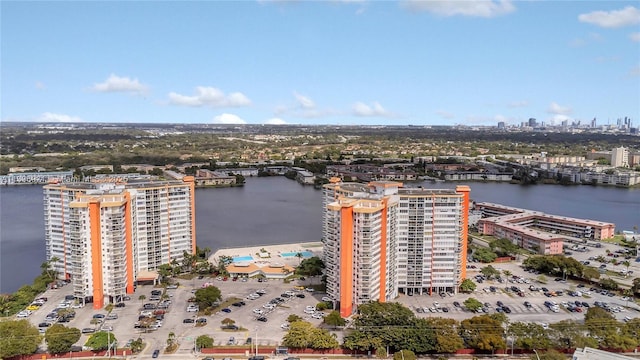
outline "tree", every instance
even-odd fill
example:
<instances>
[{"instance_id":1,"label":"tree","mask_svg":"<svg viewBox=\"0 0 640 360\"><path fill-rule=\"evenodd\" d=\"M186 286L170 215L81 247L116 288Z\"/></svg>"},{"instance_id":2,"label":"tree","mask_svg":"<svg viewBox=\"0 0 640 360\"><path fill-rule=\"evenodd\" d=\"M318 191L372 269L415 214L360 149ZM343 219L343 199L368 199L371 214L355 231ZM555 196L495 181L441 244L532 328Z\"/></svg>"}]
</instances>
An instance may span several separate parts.
<instances>
[{"instance_id":1,"label":"tree","mask_svg":"<svg viewBox=\"0 0 640 360\"><path fill-rule=\"evenodd\" d=\"M476 288L477 286L472 280L468 279L464 279L461 283L459 289L461 292L468 293L473 292Z\"/></svg>"},{"instance_id":2,"label":"tree","mask_svg":"<svg viewBox=\"0 0 640 360\"><path fill-rule=\"evenodd\" d=\"M32 354L36 351L41 340L38 329L27 320L10 320L0 322L0 358L4 359L15 356Z\"/></svg>"},{"instance_id":3,"label":"tree","mask_svg":"<svg viewBox=\"0 0 640 360\"><path fill-rule=\"evenodd\" d=\"M460 332L461 336L465 341L468 346L477 350L486 351L494 351L497 349L504 349L506 345L503 337L504 329L501 323L493 319L487 315L482 315L466 319L461 322Z\"/></svg>"},{"instance_id":4,"label":"tree","mask_svg":"<svg viewBox=\"0 0 640 360\"><path fill-rule=\"evenodd\" d=\"M315 256L310 258L304 259L300 262L298 267L296 269L296 274L300 275L309 276L315 276L322 275L325 265L319 257Z\"/></svg>"},{"instance_id":5,"label":"tree","mask_svg":"<svg viewBox=\"0 0 640 360\"><path fill-rule=\"evenodd\" d=\"M476 261L487 263L493 262L497 257L497 256L494 252L489 249L485 248L477 248L473 253L472 258Z\"/></svg>"},{"instance_id":6,"label":"tree","mask_svg":"<svg viewBox=\"0 0 640 360\"><path fill-rule=\"evenodd\" d=\"M605 279L600 279L599 283L602 288L615 291L619 289L619 284L614 280L610 278L603 278Z\"/></svg>"},{"instance_id":7,"label":"tree","mask_svg":"<svg viewBox=\"0 0 640 360\"><path fill-rule=\"evenodd\" d=\"M146 296L143 294L139 296L138 298L141 302L145 302L143 301L146 300Z\"/></svg>"},{"instance_id":8,"label":"tree","mask_svg":"<svg viewBox=\"0 0 640 360\"><path fill-rule=\"evenodd\" d=\"M235 320L234 320L230 318L226 318L221 321L221 323L226 326L227 326L235 324Z\"/></svg>"},{"instance_id":9,"label":"tree","mask_svg":"<svg viewBox=\"0 0 640 360\"><path fill-rule=\"evenodd\" d=\"M221 292L217 287L213 286L209 286L204 288L198 289L195 293L195 298L196 302L202 310L203 309L213 306L217 302L221 299Z\"/></svg>"},{"instance_id":10,"label":"tree","mask_svg":"<svg viewBox=\"0 0 640 360\"><path fill-rule=\"evenodd\" d=\"M283 338L283 345L292 348L304 348L308 347L311 342L312 333L315 329L311 323L304 321L296 321L298 322L291 323L288 331Z\"/></svg>"},{"instance_id":11,"label":"tree","mask_svg":"<svg viewBox=\"0 0 640 360\"><path fill-rule=\"evenodd\" d=\"M588 330L591 336L601 339L617 334L619 324L614 315L599 307L590 307L585 314L585 319L584 323Z\"/></svg>"},{"instance_id":12,"label":"tree","mask_svg":"<svg viewBox=\"0 0 640 360\"><path fill-rule=\"evenodd\" d=\"M489 265L484 267L480 270L480 273L487 277L487 279L491 279L492 278L497 277L500 275L500 271L494 268L493 266Z\"/></svg>"},{"instance_id":13,"label":"tree","mask_svg":"<svg viewBox=\"0 0 640 360\"><path fill-rule=\"evenodd\" d=\"M567 356L555 350L548 350L544 352L538 352L538 353L531 356L530 357L531 360L538 360L538 356L540 360L567 360Z\"/></svg>"},{"instance_id":14,"label":"tree","mask_svg":"<svg viewBox=\"0 0 640 360\"><path fill-rule=\"evenodd\" d=\"M459 332L459 322L453 319L436 317L432 318L426 318L425 321L435 330L435 351L438 353L453 353L460 349L464 348L464 343L458 332Z\"/></svg>"},{"instance_id":15,"label":"tree","mask_svg":"<svg viewBox=\"0 0 640 360\"><path fill-rule=\"evenodd\" d=\"M339 326L343 326L347 323L345 319L341 317L339 312L334 310L330 313L324 318L324 323L335 328Z\"/></svg>"},{"instance_id":16,"label":"tree","mask_svg":"<svg viewBox=\"0 0 640 360\"><path fill-rule=\"evenodd\" d=\"M105 350L109 348L110 344L118 343L113 333L105 331L99 331L93 334L92 334L84 345L97 351L100 350Z\"/></svg>"},{"instance_id":17,"label":"tree","mask_svg":"<svg viewBox=\"0 0 640 360\"><path fill-rule=\"evenodd\" d=\"M137 353L138 353L143 350L145 345L142 339L140 337L131 342L129 346L131 350L134 354Z\"/></svg>"},{"instance_id":18,"label":"tree","mask_svg":"<svg viewBox=\"0 0 640 360\"><path fill-rule=\"evenodd\" d=\"M471 311L476 311L484 306L483 305L479 300L478 300L474 298L467 298L463 303L466 308Z\"/></svg>"},{"instance_id":19,"label":"tree","mask_svg":"<svg viewBox=\"0 0 640 360\"><path fill-rule=\"evenodd\" d=\"M81 331L76 328L69 328L61 324L54 324L45 331L45 339L47 343L47 348L50 353L57 354L69 352L73 344L74 344L81 338Z\"/></svg>"},{"instance_id":20,"label":"tree","mask_svg":"<svg viewBox=\"0 0 640 360\"><path fill-rule=\"evenodd\" d=\"M585 267L582 273L582 277L586 280L591 283L592 278L593 279L597 279L596 280L600 278L600 274L599 271L592 267Z\"/></svg>"},{"instance_id":21,"label":"tree","mask_svg":"<svg viewBox=\"0 0 640 360\"><path fill-rule=\"evenodd\" d=\"M519 247L506 238L502 238L490 242L489 247L497 254L501 256L512 256L518 253Z\"/></svg>"},{"instance_id":22,"label":"tree","mask_svg":"<svg viewBox=\"0 0 640 360\"><path fill-rule=\"evenodd\" d=\"M168 337L166 342L167 344L167 351L172 351L174 346L175 344L176 346L176 337L174 332L169 332Z\"/></svg>"},{"instance_id":23,"label":"tree","mask_svg":"<svg viewBox=\"0 0 640 360\"><path fill-rule=\"evenodd\" d=\"M287 322L292 323L297 321L301 321L303 320L302 317L299 316L295 314L290 314L287 318Z\"/></svg>"},{"instance_id":24,"label":"tree","mask_svg":"<svg viewBox=\"0 0 640 360\"><path fill-rule=\"evenodd\" d=\"M201 335L196 338L196 342L195 343L197 348L201 349L202 348L212 348L214 345L214 339L211 337L207 335Z\"/></svg>"},{"instance_id":25,"label":"tree","mask_svg":"<svg viewBox=\"0 0 640 360\"><path fill-rule=\"evenodd\" d=\"M518 322L514 322L509 325L506 335L512 337L513 345L514 348L531 350L534 349L546 349L551 346L551 342L542 325L534 323Z\"/></svg>"},{"instance_id":26,"label":"tree","mask_svg":"<svg viewBox=\"0 0 640 360\"><path fill-rule=\"evenodd\" d=\"M584 327L573 320L563 320L556 323L550 323L548 332L549 337L552 341L552 346L556 348L570 348L587 347L598 348L598 340L589 336L584 330Z\"/></svg>"},{"instance_id":27,"label":"tree","mask_svg":"<svg viewBox=\"0 0 640 360\"><path fill-rule=\"evenodd\" d=\"M632 286L631 290L635 293L640 293L640 278L634 278L632 282Z\"/></svg>"},{"instance_id":28,"label":"tree","mask_svg":"<svg viewBox=\"0 0 640 360\"><path fill-rule=\"evenodd\" d=\"M393 354L393 360L415 360L417 359L416 355L413 351L409 350L401 350Z\"/></svg>"},{"instance_id":29,"label":"tree","mask_svg":"<svg viewBox=\"0 0 640 360\"><path fill-rule=\"evenodd\" d=\"M628 275L628 270L631 264L631 262L627 260L626 260L622 262L622 265L626 267L625 279Z\"/></svg>"}]
</instances>

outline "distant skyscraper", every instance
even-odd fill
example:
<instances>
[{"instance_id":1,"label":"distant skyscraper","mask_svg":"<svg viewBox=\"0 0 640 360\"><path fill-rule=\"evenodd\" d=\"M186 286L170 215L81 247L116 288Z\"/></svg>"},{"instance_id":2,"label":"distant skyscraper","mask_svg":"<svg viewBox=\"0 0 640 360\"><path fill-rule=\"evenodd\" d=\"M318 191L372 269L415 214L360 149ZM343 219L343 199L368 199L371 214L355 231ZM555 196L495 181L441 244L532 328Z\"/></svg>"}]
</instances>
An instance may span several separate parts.
<instances>
[{"instance_id":1,"label":"distant skyscraper","mask_svg":"<svg viewBox=\"0 0 640 360\"><path fill-rule=\"evenodd\" d=\"M505 122L502 121L497 123L499 124L497 125L498 129L504 129L505 127Z\"/></svg>"},{"instance_id":2,"label":"distant skyscraper","mask_svg":"<svg viewBox=\"0 0 640 360\"><path fill-rule=\"evenodd\" d=\"M537 127L537 120L534 118L529 118L528 122L528 126L531 127Z\"/></svg>"},{"instance_id":3,"label":"distant skyscraper","mask_svg":"<svg viewBox=\"0 0 640 360\"><path fill-rule=\"evenodd\" d=\"M595 128L597 126L596 123L596 118L593 118L591 122L591 128Z\"/></svg>"},{"instance_id":4,"label":"distant skyscraper","mask_svg":"<svg viewBox=\"0 0 640 360\"><path fill-rule=\"evenodd\" d=\"M195 253L194 177L185 177L183 181L168 181L115 183L111 182L97 183L53 184L44 186L45 239L47 260L60 259L53 266L60 276L71 281L72 295L81 300L92 298L94 309L102 308L106 300L110 302L121 300L124 295L133 293L135 281L150 278L149 271L156 271L160 265L182 259L184 252Z\"/></svg>"},{"instance_id":5,"label":"distant skyscraper","mask_svg":"<svg viewBox=\"0 0 640 360\"><path fill-rule=\"evenodd\" d=\"M403 188L401 183L386 181L372 182L368 184L352 183L343 183L338 180L324 186L323 242L327 281L327 294L335 301L342 316L349 316L356 312L358 305L371 301L392 301L401 293L409 294L456 293L461 282L466 276L467 233L469 202L469 187L460 185L455 190L441 189Z\"/></svg>"}]
</instances>

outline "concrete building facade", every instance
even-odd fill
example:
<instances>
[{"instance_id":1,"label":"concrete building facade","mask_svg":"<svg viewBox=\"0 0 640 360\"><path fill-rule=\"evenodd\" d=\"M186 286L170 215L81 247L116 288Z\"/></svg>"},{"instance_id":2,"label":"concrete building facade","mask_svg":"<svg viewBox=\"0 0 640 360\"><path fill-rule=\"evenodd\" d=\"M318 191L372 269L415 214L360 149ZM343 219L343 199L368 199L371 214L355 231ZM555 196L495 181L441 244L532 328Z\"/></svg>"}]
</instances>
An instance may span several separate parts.
<instances>
[{"instance_id":1,"label":"concrete building facade","mask_svg":"<svg viewBox=\"0 0 640 360\"><path fill-rule=\"evenodd\" d=\"M357 183L343 183L333 178L331 183L324 186L323 246L327 280L327 295L336 302L342 316L349 316L355 312L359 304L374 301L386 302L396 298L399 293L414 294L449 292L457 292L459 284L465 276L468 217L469 190L468 186L459 186L454 190L433 190L418 188L404 188L402 183L387 181L371 182L367 184Z\"/></svg>"},{"instance_id":2,"label":"concrete building facade","mask_svg":"<svg viewBox=\"0 0 640 360\"><path fill-rule=\"evenodd\" d=\"M125 183L97 183L51 184L44 186L45 239L47 260L59 259L51 265L62 278L70 280L74 296L82 301L92 300L94 309L102 308L106 302L114 302L133 292L136 281L142 280L161 265L176 260L181 261L184 252L195 253L195 222L194 183L192 177L186 177L181 181L132 181Z\"/></svg>"},{"instance_id":3,"label":"concrete building facade","mask_svg":"<svg viewBox=\"0 0 640 360\"><path fill-rule=\"evenodd\" d=\"M478 228L481 233L511 240L515 244L524 248L540 254L563 254L563 243L566 236L576 238L594 240L599 240L613 237L615 233L615 224L593 220L572 218L490 203L482 202L475 204L475 208L481 211L483 218L478 221Z\"/></svg>"},{"instance_id":4,"label":"concrete building facade","mask_svg":"<svg viewBox=\"0 0 640 360\"><path fill-rule=\"evenodd\" d=\"M620 148L616 148L612 149L611 154L611 165L614 167L629 167L629 151L628 149L623 147L618 147Z\"/></svg>"}]
</instances>

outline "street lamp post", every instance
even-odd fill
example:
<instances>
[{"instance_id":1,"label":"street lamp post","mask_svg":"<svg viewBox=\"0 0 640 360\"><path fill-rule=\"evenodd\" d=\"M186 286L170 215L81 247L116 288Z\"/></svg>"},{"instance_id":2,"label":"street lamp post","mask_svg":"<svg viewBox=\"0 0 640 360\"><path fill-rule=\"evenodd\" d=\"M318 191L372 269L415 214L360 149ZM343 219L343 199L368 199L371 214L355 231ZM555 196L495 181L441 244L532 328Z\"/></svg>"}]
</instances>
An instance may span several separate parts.
<instances>
[{"instance_id":1,"label":"street lamp post","mask_svg":"<svg viewBox=\"0 0 640 360\"><path fill-rule=\"evenodd\" d=\"M540 359L539 355L536 349L533 349L534 352L536 356L537 360L541 360Z\"/></svg>"},{"instance_id":2,"label":"street lamp post","mask_svg":"<svg viewBox=\"0 0 640 360\"><path fill-rule=\"evenodd\" d=\"M255 356L258 356L258 327L256 327L255 344Z\"/></svg>"}]
</instances>

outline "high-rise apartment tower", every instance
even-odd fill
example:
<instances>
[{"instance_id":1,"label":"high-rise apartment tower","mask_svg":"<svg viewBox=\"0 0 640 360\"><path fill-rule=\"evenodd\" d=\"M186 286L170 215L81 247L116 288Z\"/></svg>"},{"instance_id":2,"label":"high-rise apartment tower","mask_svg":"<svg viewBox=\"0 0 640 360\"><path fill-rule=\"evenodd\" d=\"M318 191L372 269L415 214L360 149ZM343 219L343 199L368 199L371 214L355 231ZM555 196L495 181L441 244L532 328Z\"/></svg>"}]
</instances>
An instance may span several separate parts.
<instances>
[{"instance_id":1,"label":"high-rise apartment tower","mask_svg":"<svg viewBox=\"0 0 640 360\"><path fill-rule=\"evenodd\" d=\"M91 298L95 309L103 307L106 301L113 302L133 292L136 281L148 276L162 264L166 264L174 260L182 260L184 252L195 253L195 238L194 184L193 177L186 177L181 181L143 181L59 184L44 185L44 204L46 255L47 260L59 259L51 265L62 278L69 280L75 297L84 301Z\"/></svg>"},{"instance_id":2,"label":"high-rise apartment tower","mask_svg":"<svg viewBox=\"0 0 640 360\"><path fill-rule=\"evenodd\" d=\"M324 210L323 225L324 262L326 266L327 293L335 302L342 316L348 316L354 313L358 305L371 301L385 302L395 299L401 293L413 295L451 292L456 293L461 282L466 276L467 234L470 189L466 186L459 186L454 190L440 189L404 188L402 183L386 181L371 182L367 184L353 183L343 183L333 178L331 183L324 186L323 203Z\"/></svg>"}]
</instances>

